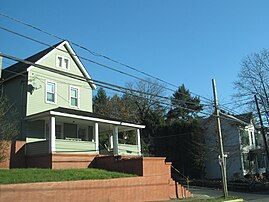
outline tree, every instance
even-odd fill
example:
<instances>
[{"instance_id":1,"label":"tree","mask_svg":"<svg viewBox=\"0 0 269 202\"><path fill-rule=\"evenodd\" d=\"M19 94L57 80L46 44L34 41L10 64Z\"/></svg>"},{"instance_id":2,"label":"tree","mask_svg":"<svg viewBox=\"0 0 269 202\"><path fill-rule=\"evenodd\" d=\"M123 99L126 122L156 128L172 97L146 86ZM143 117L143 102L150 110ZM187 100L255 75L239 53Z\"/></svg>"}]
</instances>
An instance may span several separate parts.
<instances>
[{"instance_id":1,"label":"tree","mask_svg":"<svg viewBox=\"0 0 269 202\"><path fill-rule=\"evenodd\" d=\"M110 112L109 105L110 99L107 95L104 89L100 87L97 93L95 97L94 95L93 102L93 109L94 113L105 116L109 116L111 111Z\"/></svg>"},{"instance_id":2,"label":"tree","mask_svg":"<svg viewBox=\"0 0 269 202\"><path fill-rule=\"evenodd\" d=\"M263 51L249 55L242 60L241 70L238 74L238 80L233 83L238 92L235 95L235 99L240 98L244 104L248 104L248 106L252 111L256 111L254 99L254 95L257 95L262 105L262 107L268 117L269 113L268 112L269 103L268 96L269 84L268 86L269 76L269 50L263 50ZM242 102L237 101L238 105L242 105Z\"/></svg>"},{"instance_id":3,"label":"tree","mask_svg":"<svg viewBox=\"0 0 269 202\"><path fill-rule=\"evenodd\" d=\"M120 96L116 94L111 97L110 101L111 117L113 118L117 118L126 121L132 122L135 120L136 120L135 114L135 110L132 103L130 101L125 95L124 93L122 96Z\"/></svg>"},{"instance_id":4,"label":"tree","mask_svg":"<svg viewBox=\"0 0 269 202\"><path fill-rule=\"evenodd\" d=\"M147 126L141 132L142 153L147 154L149 151L149 147L153 145L151 145L151 138L155 135L157 130L160 125L164 124L165 108L161 105L164 100L159 98L165 93L164 86L159 83L155 80L145 79L145 81L131 82L126 84L126 87L130 90L126 90L124 94L120 96L116 94L111 97L108 97L105 92L102 88L100 88L93 100L94 104L94 112L108 117L121 119L122 120L132 122L136 122ZM133 138L127 138L127 141L133 141Z\"/></svg>"},{"instance_id":5,"label":"tree","mask_svg":"<svg viewBox=\"0 0 269 202\"><path fill-rule=\"evenodd\" d=\"M18 130L18 123L16 115L17 115L15 107L10 103L8 102L7 98L5 98L1 96L0 99L0 162L5 161L6 157L6 151L8 147L9 143L10 139L11 140L18 135L19 131Z\"/></svg>"},{"instance_id":6,"label":"tree","mask_svg":"<svg viewBox=\"0 0 269 202\"><path fill-rule=\"evenodd\" d=\"M192 97L189 90L185 88L184 84L180 86L179 86L178 90L174 93L173 94L171 98L171 104L172 106L170 110L167 115L167 117L168 121L179 120L188 120L197 117L198 113L202 110L202 106L200 105L200 101L199 97Z\"/></svg>"},{"instance_id":7,"label":"tree","mask_svg":"<svg viewBox=\"0 0 269 202\"><path fill-rule=\"evenodd\" d=\"M182 120L175 121L170 124L167 124L159 128L157 134L154 139L155 150L156 156L166 156L168 161L172 162L173 166L179 170L186 176L190 176L196 178L201 178L204 174L204 161L205 153L204 140L202 135L203 131L200 124L198 120L193 119L188 121Z\"/></svg>"},{"instance_id":8,"label":"tree","mask_svg":"<svg viewBox=\"0 0 269 202\"><path fill-rule=\"evenodd\" d=\"M202 106L200 104L200 99L197 97L192 97L189 90L185 88L182 84L173 94L171 98L171 102L172 108L168 111L167 116L166 124L164 126L160 126L154 139L155 151L157 156L166 156L168 160L172 162L174 167L175 167L179 170L186 175L189 175L193 177L202 177L204 173L204 160L205 154L204 143L203 130L200 123L198 114L202 110Z\"/></svg>"},{"instance_id":9,"label":"tree","mask_svg":"<svg viewBox=\"0 0 269 202\"><path fill-rule=\"evenodd\" d=\"M143 131L142 129L141 135L142 145L145 153L148 148L150 153L154 152L152 150L154 147L151 140L156 134L158 128L164 124L164 120L166 108L161 104L164 103L164 99L159 98L165 94L165 89L163 85L154 80L145 79L150 82L141 81L129 83L128 82L127 86L130 90L125 92L125 98L128 102L132 104L132 111L134 115L136 121L147 126Z\"/></svg>"}]
</instances>

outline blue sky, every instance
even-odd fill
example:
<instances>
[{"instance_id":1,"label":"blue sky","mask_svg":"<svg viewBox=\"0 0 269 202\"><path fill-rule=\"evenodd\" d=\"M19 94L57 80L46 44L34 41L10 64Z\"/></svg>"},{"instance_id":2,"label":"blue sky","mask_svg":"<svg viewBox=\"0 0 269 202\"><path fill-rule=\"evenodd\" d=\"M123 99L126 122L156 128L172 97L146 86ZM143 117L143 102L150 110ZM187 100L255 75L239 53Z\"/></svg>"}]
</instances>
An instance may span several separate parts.
<instances>
[{"instance_id":1,"label":"blue sky","mask_svg":"<svg viewBox=\"0 0 269 202\"><path fill-rule=\"evenodd\" d=\"M269 47L269 28L268 24L269 18L269 1L231 0L220 1L216 0L207 1L179 0L150 0L146 1L132 0L60 1L49 0L41 1L28 0L26 1L2 0L0 11L4 13L32 24L58 35L83 45L91 49L133 66L141 70L177 85L184 83L192 92L208 97L212 97L211 79L215 78L217 82L220 100L222 102L229 102L234 91L233 84L239 71L241 61L246 55ZM0 30L0 52L11 54L24 58L46 47L17 37ZM121 85L133 79L99 67L90 63L84 62L93 78ZM0 17L0 26L15 30L51 44L58 42L57 40ZM102 62L130 73L137 74L125 68L96 58L88 53L75 48L78 54ZM7 60L4 64L8 64Z\"/></svg>"}]
</instances>

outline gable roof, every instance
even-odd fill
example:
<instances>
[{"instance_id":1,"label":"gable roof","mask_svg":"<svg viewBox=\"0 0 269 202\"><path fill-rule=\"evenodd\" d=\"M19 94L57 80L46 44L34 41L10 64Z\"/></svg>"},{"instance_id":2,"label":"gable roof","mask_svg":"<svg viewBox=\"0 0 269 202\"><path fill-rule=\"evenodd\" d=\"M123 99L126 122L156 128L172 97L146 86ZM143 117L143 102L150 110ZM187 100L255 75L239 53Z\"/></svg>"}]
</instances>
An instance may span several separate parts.
<instances>
[{"instance_id":1,"label":"gable roof","mask_svg":"<svg viewBox=\"0 0 269 202\"><path fill-rule=\"evenodd\" d=\"M246 113L237 115L235 115L235 117L245 122L250 124L253 118L253 113L251 112Z\"/></svg>"},{"instance_id":2,"label":"gable roof","mask_svg":"<svg viewBox=\"0 0 269 202\"><path fill-rule=\"evenodd\" d=\"M220 113L220 118L222 119L226 119L240 124L243 125L247 126L252 123L253 115L253 113L252 112L241 114L236 115L232 115L221 112ZM214 118L214 116L213 114L207 118L201 119L200 121L202 125L206 125L207 121L208 122Z\"/></svg>"},{"instance_id":3,"label":"gable roof","mask_svg":"<svg viewBox=\"0 0 269 202\"><path fill-rule=\"evenodd\" d=\"M21 62L18 62L14 64L4 69L3 68L2 77L4 80L16 75L16 73L22 73L28 70L26 69L32 65ZM29 61L33 63L35 63L39 60L46 55L55 48L63 42L60 42L56 44L35 54L25 59L25 60Z\"/></svg>"},{"instance_id":4,"label":"gable roof","mask_svg":"<svg viewBox=\"0 0 269 202\"><path fill-rule=\"evenodd\" d=\"M91 78L87 71L80 60L79 59L77 55L68 42L69 41L62 41L41 51L25 59L25 60L30 62L32 63L36 63L53 50L58 48L60 45L64 45L69 53L70 53L70 55L78 66L81 71L86 78L90 80L91 80ZM33 65L29 64L27 64L22 62L18 62L2 70L2 79L6 80L16 76L19 74L26 72L29 67ZM93 89L96 89L96 85L92 82L89 82L89 83Z\"/></svg>"}]
</instances>

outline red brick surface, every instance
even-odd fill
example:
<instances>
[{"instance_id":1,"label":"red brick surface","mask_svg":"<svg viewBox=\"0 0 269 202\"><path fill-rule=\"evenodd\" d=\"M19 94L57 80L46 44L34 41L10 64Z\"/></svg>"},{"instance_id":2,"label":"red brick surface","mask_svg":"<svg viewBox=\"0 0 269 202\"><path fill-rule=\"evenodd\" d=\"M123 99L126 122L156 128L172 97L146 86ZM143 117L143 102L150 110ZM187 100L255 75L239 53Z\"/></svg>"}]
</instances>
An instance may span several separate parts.
<instances>
[{"instance_id":1,"label":"red brick surface","mask_svg":"<svg viewBox=\"0 0 269 202\"><path fill-rule=\"evenodd\" d=\"M176 197L176 192L174 182L160 176L150 176L146 177L142 177L124 178L108 180L90 180L78 181L58 182L36 183L25 184L7 185L0 185L0 201L41 201L51 201L49 202L58 201L149 201L168 200ZM178 188L179 195L182 195L180 185Z\"/></svg>"},{"instance_id":2,"label":"red brick surface","mask_svg":"<svg viewBox=\"0 0 269 202\"><path fill-rule=\"evenodd\" d=\"M88 168L96 156L97 155L85 154L60 154L54 153L52 156L52 169L58 169L77 168Z\"/></svg>"},{"instance_id":3,"label":"red brick surface","mask_svg":"<svg viewBox=\"0 0 269 202\"><path fill-rule=\"evenodd\" d=\"M13 168L21 168L26 167L25 154L25 141L8 141L6 150L4 151L5 153L4 155L6 156L5 160L2 162L0 162L0 168L6 168L4 169Z\"/></svg>"},{"instance_id":4,"label":"red brick surface","mask_svg":"<svg viewBox=\"0 0 269 202\"><path fill-rule=\"evenodd\" d=\"M138 157L130 156L97 156L91 165L91 167L109 170L134 174L141 176L167 175L171 176L170 175L170 171L171 163L166 163L164 157L144 157L136 156Z\"/></svg>"},{"instance_id":5,"label":"red brick surface","mask_svg":"<svg viewBox=\"0 0 269 202\"><path fill-rule=\"evenodd\" d=\"M165 158L161 157L117 156L100 156L85 154L69 154L57 153L35 156L29 156L25 157L24 148L25 142L21 141L10 143L7 152L10 156L7 161L0 164L0 168L27 167L33 167L59 169L74 168L86 168L91 167L114 171L136 174L141 177L113 179L114 180L92 180L61 182L34 183L10 185L0 185L0 201L148 201L167 200L178 197L181 198L188 197L192 194L183 187L172 180L170 172L171 164L165 162Z\"/></svg>"}]
</instances>

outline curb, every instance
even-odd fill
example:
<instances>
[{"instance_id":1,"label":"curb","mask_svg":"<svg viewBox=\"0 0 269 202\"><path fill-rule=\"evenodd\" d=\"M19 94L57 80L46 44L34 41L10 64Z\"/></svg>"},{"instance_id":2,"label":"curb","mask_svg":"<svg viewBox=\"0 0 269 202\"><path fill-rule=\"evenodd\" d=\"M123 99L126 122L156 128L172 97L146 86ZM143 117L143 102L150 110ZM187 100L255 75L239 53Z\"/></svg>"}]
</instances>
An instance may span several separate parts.
<instances>
[{"instance_id":1,"label":"curb","mask_svg":"<svg viewBox=\"0 0 269 202\"><path fill-rule=\"evenodd\" d=\"M223 201L227 202L240 202L244 201L244 200L240 198L240 199L226 200Z\"/></svg>"}]
</instances>

